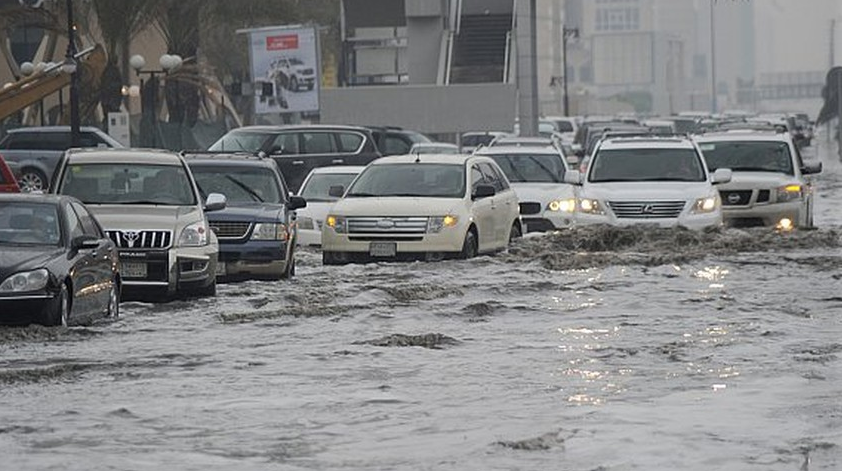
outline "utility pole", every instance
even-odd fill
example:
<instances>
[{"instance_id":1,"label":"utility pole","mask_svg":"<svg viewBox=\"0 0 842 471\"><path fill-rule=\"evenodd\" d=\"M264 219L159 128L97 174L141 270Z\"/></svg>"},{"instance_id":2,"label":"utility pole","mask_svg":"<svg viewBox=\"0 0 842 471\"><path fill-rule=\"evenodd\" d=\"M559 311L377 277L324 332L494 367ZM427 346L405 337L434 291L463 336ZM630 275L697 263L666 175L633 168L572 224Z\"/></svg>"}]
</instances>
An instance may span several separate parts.
<instances>
[{"instance_id":1,"label":"utility pole","mask_svg":"<svg viewBox=\"0 0 842 471\"><path fill-rule=\"evenodd\" d=\"M564 25L563 32L563 55L564 59L563 64L564 69L563 72L563 82L564 104L564 116L570 116L568 83L568 41L571 39L575 39L579 37L579 28L568 28Z\"/></svg>"},{"instance_id":2,"label":"utility pole","mask_svg":"<svg viewBox=\"0 0 842 471\"><path fill-rule=\"evenodd\" d=\"M70 90L69 89L70 101L70 121L71 147L80 147L80 132L79 89L78 65L75 58L77 51L75 43L75 30L73 18L73 9L72 0L66 0L68 37L68 44L65 61L65 64L71 72Z\"/></svg>"},{"instance_id":3,"label":"utility pole","mask_svg":"<svg viewBox=\"0 0 842 471\"><path fill-rule=\"evenodd\" d=\"M710 38L711 60L711 113L717 113L718 108L717 99L717 90L716 57L715 30L715 10L714 6L715 0L709 0L710 10Z\"/></svg>"},{"instance_id":4,"label":"utility pole","mask_svg":"<svg viewBox=\"0 0 842 471\"><path fill-rule=\"evenodd\" d=\"M525 136L538 136L538 101L537 58L536 54L537 44L536 32L537 34L536 0L529 0L516 2L517 8L517 60L518 78L517 82L518 94L518 123L520 135Z\"/></svg>"}]
</instances>

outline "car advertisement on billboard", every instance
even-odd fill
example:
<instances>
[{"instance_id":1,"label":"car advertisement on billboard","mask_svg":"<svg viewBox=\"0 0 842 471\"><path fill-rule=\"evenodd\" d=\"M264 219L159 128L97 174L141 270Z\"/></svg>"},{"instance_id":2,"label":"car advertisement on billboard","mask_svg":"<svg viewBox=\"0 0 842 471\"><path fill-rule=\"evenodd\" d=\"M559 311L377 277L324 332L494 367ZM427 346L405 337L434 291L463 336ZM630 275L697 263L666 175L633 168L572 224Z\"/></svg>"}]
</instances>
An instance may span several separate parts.
<instances>
[{"instance_id":1,"label":"car advertisement on billboard","mask_svg":"<svg viewBox=\"0 0 842 471\"><path fill-rule=\"evenodd\" d=\"M248 31L250 38L250 54L255 96L255 112L259 114L304 112L314 112L319 110L319 56L318 37L315 27L276 27Z\"/></svg>"}]
</instances>

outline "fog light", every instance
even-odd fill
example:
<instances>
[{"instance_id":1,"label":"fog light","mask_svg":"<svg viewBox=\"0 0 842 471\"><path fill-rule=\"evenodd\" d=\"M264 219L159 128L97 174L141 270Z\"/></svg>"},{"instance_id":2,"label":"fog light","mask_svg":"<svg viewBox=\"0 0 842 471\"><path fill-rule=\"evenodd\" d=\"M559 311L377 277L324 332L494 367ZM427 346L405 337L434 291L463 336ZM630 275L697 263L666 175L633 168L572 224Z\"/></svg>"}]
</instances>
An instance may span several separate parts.
<instances>
[{"instance_id":1,"label":"fog light","mask_svg":"<svg viewBox=\"0 0 842 471\"><path fill-rule=\"evenodd\" d=\"M785 231L789 231L793 229L794 226L792 221L788 218L782 218L778 223L776 227L779 230Z\"/></svg>"}]
</instances>

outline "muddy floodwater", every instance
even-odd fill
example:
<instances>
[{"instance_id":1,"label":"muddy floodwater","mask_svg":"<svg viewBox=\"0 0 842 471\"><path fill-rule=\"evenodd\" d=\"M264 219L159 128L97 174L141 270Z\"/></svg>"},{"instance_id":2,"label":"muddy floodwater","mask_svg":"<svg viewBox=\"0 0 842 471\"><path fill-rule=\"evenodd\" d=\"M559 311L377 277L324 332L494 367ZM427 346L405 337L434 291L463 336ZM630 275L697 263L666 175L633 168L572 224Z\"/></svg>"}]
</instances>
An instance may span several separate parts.
<instances>
[{"instance_id":1,"label":"muddy floodwater","mask_svg":"<svg viewBox=\"0 0 842 471\"><path fill-rule=\"evenodd\" d=\"M118 321L74 328L0 328L0 469L5 470L631 470L842 471L842 169L828 151L823 174L817 177L816 230L780 234L770 229L726 230L703 233L675 230L587 228L525 238L503 254L466 261L322 267L316 250L300 254L297 278L290 282L252 282L221 286L218 298L162 304L126 303Z\"/></svg>"}]
</instances>

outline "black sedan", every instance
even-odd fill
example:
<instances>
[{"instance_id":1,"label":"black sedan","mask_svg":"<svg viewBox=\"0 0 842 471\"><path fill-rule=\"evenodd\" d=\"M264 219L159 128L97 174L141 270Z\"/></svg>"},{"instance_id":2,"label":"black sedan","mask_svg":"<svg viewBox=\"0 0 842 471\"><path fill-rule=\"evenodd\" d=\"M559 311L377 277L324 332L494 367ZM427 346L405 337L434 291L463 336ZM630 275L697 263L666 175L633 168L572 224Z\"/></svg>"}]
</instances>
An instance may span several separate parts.
<instances>
[{"instance_id":1,"label":"black sedan","mask_svg":"<svg viewBox=\"0 0 842 471\"><path fill-rule=\"evenodd\" d=\"M16 324L40 323L47 325L66 325L70 323L85 323L102 316L115 317L119 315L120 284L118 253L113 243L103 232L98 223L81 202L69 196L20 194L16 195L0 195L0 322Z\"/></svg>"}]
</instances>

